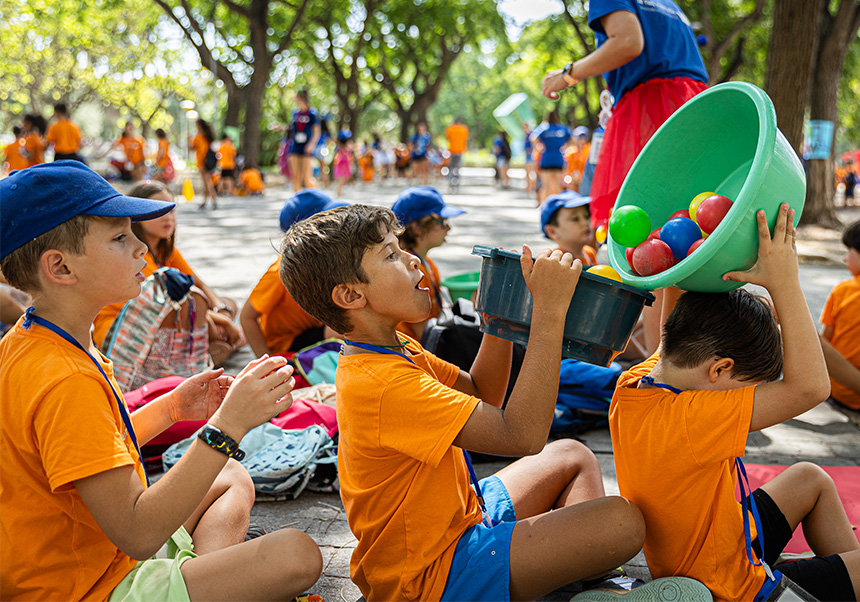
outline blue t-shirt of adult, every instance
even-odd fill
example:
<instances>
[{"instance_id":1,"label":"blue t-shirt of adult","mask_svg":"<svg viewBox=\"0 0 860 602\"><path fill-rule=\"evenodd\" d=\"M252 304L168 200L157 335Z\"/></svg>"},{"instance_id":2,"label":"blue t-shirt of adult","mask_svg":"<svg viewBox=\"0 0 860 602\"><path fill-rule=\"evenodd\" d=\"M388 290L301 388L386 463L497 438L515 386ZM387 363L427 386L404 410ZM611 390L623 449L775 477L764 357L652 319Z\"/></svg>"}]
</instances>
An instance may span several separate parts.
<instances>
[{"instance_id":1,"label":"blue t-shirt of adult","mask_svg":"<svg viewBox=\"0 0 860 602\"><path fill-rule=\"evenodd\" d=\"M431 136L429 132L421 134L416 133L412 139L412 159L422 159L426 158L427 150L431 142Z\"/></svg>"},{"instance_id":2,"label":"blue t-shirt of adult","mask_svg":"<svg viewBox=\"0 0 860 602\"><path fill-rule=\"evenodd\" d=\"M306 155L306 146L310 141L313 136L314 126L320 122L320 118L318 113L314 108L310 108L306 111L294 110L290 127L290 140L289 154Z\"/></svg>"},{"instance_id":3,"label":"blue t-shirt of adult","mask_svg":"<svg viewBox=\"0 0 860 602\"><path fill-rule=\"evenodd\" d=\"M572 132L567 126L558 123L552 124L545 122L537 127L531 134L532 139L540 140L544 147L543 153L541 155L539 169L558 169L564 167L564 158L560 149L573 137Z\"/></svg>"},{"instance_id":4,"label":"blue t-shirt of adult","mask_svg":"<svg viewBox=\"0 0 860 602\"><path fill-rule=\"evenodd\" d=\"M639 56L619 68L604 74L609 89L617 103L624 94L640 84L656 78L668 78L685 77L707 83L708 77L703 60L697 46L694 32L688 19L676 3L670 0L590 0L588 17L589 25L594 31L598 48L609 39L600 22L600 18L617 11L632 12L640 22L644 38L644 48Z\"/></svg>"}]
</instances>

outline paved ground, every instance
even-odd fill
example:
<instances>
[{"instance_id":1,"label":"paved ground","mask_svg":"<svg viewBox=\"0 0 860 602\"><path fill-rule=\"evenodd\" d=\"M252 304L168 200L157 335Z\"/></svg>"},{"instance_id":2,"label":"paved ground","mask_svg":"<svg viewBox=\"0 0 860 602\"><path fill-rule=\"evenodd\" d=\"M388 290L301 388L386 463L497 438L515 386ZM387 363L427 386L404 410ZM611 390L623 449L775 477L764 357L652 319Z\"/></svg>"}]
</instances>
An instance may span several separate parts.
<instances>
[{"instance_id":1,"label":"paved ground","mask_svg":"<svg viewBox=\"0 0 860 602\"><path fill-rule=\"evenodd\" d=\"M196 202L179 205L178 245L189 262L207 283L242 302L270 263L276 259L279 236L278 212L289 191L271 181L266 196L219 199L219 210L199 211ZM460 194L445 195L448 202L466 209L468 213L451 221L453 226L446 245L432 252L443 276L480 269L480 260L470 254L473 245L480 244L516 249L524 242L540 249L547 242L540 236L535 203L518 190L500 191L492 188L491 170L466 170ZM303 529L315 539L323 551L325 571L314 590L328 601L355 602L361 594L349 579L349 559L354 543L338 495L305 492L294 502L257 503L251 519L270 530L288 527ZM809 459L823 465L860 465L860 412L850 416L824 404L789 422L749 436L747 455L750 462L786 464ZM819 315L831 287L848 276L845 268L838 263L842 253L837 232L820 229L808 229L801 232L802 282L813 316ZM343 199L390 206L406 182L354 186L345 190ZM602 465L607 493L618 493L608 431L594 431L581 438L595 452ZM635 576L649 578L643 555L638 555L626 567ZM248 350L235 355L229 366L235 370L252 357ZM480 477L501 469L504 463L476 465ZM845 223L860 218L860 210L839 210ZM567 600L574 590L559 590L543 600ZM445 191L445 183L439 183L440 190Z\"/></svg>"}]
</instances>

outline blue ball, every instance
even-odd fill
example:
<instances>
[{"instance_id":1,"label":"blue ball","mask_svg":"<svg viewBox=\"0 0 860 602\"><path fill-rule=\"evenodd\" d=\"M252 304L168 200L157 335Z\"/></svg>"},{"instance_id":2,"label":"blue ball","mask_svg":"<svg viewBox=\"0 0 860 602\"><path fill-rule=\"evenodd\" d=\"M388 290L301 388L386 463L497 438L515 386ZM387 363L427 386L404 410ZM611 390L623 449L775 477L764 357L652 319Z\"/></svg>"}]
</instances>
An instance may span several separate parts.
<instances>
[{"instance_id":1,"label":"blue ball","mask_svg":"<svg viewBox=\"0 0 860 602\"><path fill-rule=\"evenodd\" d=\"M659 238L669 246L676 261L680 261L686 257L690 247L694 242L702 237L702 233L698 225L692 220L688 218L679 217L670 220L661 228Z\"/></svg>"},{"instance_id":2,"label":"blue ball","mask_svg":"<svg viewBox=\"0 0 860 602\"><path fill-rule=\"evenodd\" d=\"M697 37L697 45L700 47L705 47L708 43L708 37L702 34Z\"/></svg>"}]
</instances>

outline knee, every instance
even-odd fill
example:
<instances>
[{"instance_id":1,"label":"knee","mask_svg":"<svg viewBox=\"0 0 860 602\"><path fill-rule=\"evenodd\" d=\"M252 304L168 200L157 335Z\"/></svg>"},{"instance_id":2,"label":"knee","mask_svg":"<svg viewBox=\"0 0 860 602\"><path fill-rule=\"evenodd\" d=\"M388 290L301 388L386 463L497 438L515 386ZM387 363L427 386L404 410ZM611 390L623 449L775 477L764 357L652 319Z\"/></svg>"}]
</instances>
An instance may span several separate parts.
<instances>
[{"instance_id":1,"label":"knee","mask_svg":"<svg viewBox=\"0 0 860 602\"><path fill-rule=\"evenodd\" d=\"M593 452L583 444L573 439L559 439L549 444L545 447L544 452L550 460L559 466L566 466L578 472L585 470L601 470L597 459Z\"/></svg>"},{"instance_id":2,"label":"knee","mask_svg":"<svg viewBox=\"0 0 860 602\"><path fill-rule=\"evenodd\" d=\"M629 554L628 558L635 556L641 549L644 543L646 529L643 515L636 505L631 501L619 496L609 496L601 500L607 504L606 516L608 525L614 525L619 535L617 540L625 547L624 554Z\"/></svg>"},{"instance_id":3,"label":"knee","mask_svg":"<svg viewBox=\"0 0 860 602\"><path fill-rule=\"evenodd\" d=\"M804 483L807 487L811 487L819 493L836 489L834 481L824 469L817 465L810 462L800 462L793 465L789 468L793 473L793 477L800 483Z\"/></svg>"},{"instance_id":4,"label":"knee","mask_svg":"<svg viewBox=\"0 0 860 602\"><path fill-rule=\"evenodd\" d=\"M283 559L286 564L285 576L289 582L289 589L301 592L311 588L317 581L323 572L323 562L321 552L315 541L304 532L293 529L283 529L270 534L278 539L278 548L283 551L277 556Z\"/></svg>"},{"instance_id":5,"label":"knee","mask_svg":"<svg viewBox=\"0 0 860 602\"><path fill-rule=\"evenodd\" d=\"M225 492L229 491L234 498L244 503L248 510L252 507L255 499L255 490L253 481L247 470L236 460L230 459L222 470L218 478L225 488Z\"/></svg>"}]
</instances>

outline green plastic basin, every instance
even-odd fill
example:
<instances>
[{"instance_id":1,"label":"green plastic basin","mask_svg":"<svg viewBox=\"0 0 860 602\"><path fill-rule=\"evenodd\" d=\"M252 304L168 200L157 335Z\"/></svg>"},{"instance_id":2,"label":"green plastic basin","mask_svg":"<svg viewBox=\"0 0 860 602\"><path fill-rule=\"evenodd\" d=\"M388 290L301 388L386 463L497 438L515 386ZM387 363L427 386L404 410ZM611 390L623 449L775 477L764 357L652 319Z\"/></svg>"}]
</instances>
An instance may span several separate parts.
<instances>
[{"instance_id":1,"label":"green plastic basin","mask_svg":"<svg viewBox=\"0 0 860 602\"><path fill-rule=\"evenodd\" d=\"M685 290L704 292L721 292L738 288L742 283L722 281L722 275L728 271L750 269L757 259L758 239L755 212L764 208L772 233L780 203L787 202L795 211L795 225L799 219L805 202L806 180L800 160L776 125L776 116L770 97L754 85L742 82L730 82L715 86L701 93L683 105L660 127L636 159L622 186L615 206L636 205L648 212L653 228L661 227L673 212L687 208L691 200L700 192L713 191L734 200L732 208L717 228L693 254L666 271L645 278L633 274L626 260L624 247L608 237L609 260L625 283L649 290L675 286Z\"/></svg>"},{"instance_id":2,"label":"green plastic basin","mask_svg":"<svg viewBox=\"0 0 860 602\"><path fill-rule=\"evenodd\" d=\"M454 275L444 280L440 283L450 291L451 299L454 303L460 298L471 299L472 293L478 289L480 276L480 271L475 271Z\"/></svg>"}]
</instances>

